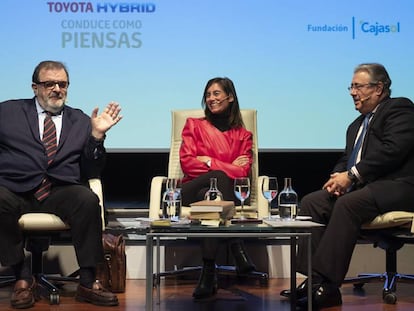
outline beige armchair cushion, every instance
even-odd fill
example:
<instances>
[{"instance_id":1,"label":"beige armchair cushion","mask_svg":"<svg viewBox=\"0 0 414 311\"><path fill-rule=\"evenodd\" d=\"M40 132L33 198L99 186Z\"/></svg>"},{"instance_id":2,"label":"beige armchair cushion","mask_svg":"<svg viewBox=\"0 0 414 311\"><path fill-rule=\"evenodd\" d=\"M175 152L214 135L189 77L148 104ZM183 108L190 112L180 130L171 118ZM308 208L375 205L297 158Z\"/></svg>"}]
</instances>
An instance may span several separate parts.
<instances>
[{"instance_id":1,"label":"beige armchair cushion","mask_svg":"<svg viewBox=\"0 0 414 311\"><path fill-rule=\"evenodd\" d=\"M395 227L400 226L406 226L410 228L412 233L414 233L414 228L413 221L414 213L410 212L398 211L393 211L377 216L372 222L363 225L363 229L379 229Z\"/></svg>"},{"instance_id":2,"label":"beige armchair cushion","mask_svg":"<svg viewBox=\"0 0 414 311\"><path fill-rule=\"evenodd\" d=\"M22 230L36 230L34 231L43 230L47 231L52 230L62 230L69 229L69 226L65 223L57 216L53 214L45 213L39 212L41 213L28 213L21 216L19 220L19 225Z\"/></svg>"}]
</instances>

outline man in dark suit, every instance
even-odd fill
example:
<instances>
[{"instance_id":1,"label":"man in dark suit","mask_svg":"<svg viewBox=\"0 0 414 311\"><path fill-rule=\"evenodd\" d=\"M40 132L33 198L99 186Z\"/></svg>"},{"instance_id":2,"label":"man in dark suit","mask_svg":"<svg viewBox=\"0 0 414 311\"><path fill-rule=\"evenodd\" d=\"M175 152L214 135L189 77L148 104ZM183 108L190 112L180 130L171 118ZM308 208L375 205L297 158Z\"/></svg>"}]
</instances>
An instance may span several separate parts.
<instances>
[{"instance_id":1,"label":"man in dark suit","mask_svg":"<svg viewBox=\"0 0 414 311\"><path fill-rule=\"evenodd\" d=\"M357 110L362 114L348 126L346 137L346 147L344 153L335 166L328 180L321 190L308 194L302 199L300 215L311 215L314 222L323 223L324 227L312 231L312 259L313 267L312 282L313 302L317 308L326 307L343 304L339 289L346 275L354 248L358 238L362 224L372 221L378 215L397 209L413 212L414 192L414 105L408 98L391 98L391 80L386 70L381 64L373 64L362 64L356 67L349 90ZM298 251L298 271L306 275L307 246L300 240ZM305 281L295 290L301 306L307 304L307 285ZM280 295L290 297L290 291L285 289Z\"/></svg>"},{"instance_id":2,"label":"man in dark suit","mask_svg":"<svg viewBox=\"0 0 414 311\"><path fill-rule=\"evenodd\" d=\"M31 99L11 100L0 103L0 261L3 266L11 266L16 276L16 282L11 299L11 306L15 308L28 308L34 306L36 283L24 258L24 240L17 221L21 215L29 211L44 211L56 214L70 225L75 250L80 270L80 282L75 299L99 305L117 305L118 301L116 296L102 287L96 280L96 265L103 257L102 240L102 221L98 198L82 181L97 175L103 165L105 150L103 144L106 132L121 119L120 106L112 101L100 115L95 107L90 118L80 110L65 105L69 83L68 71L62 63L53 61L43 61L35 68L32 79L32 88L36 97ZM45 137L49 131L44 124L44 120L49 117L53 121L55 141L46 143Z\"/></svg>"}]
</instances>

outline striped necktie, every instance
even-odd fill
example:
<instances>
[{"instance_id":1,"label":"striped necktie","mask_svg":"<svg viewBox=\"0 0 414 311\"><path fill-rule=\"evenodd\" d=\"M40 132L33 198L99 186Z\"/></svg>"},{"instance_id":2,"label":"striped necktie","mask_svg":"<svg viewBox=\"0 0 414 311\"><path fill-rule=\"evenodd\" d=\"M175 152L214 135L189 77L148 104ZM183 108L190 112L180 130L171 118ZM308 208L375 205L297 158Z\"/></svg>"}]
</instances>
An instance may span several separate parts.
<instances>
[{"instance_id":1,"label":"striped necktie","mask_svg":"<svg viewBox=\"0 0 414 311\"><path fill-rule=\"evenodd\" d=\"M45 148L48 161L48 167L52 163L57 149L57 145L56 128L54 123L51 117L53 115L49 112L46 112L46 116L44 122L44 129L42 141ZM41 201L48 197L51 191L51 182L49 178L45 176L42 181L38 189L34 195L37 200Z\"/></svg>"}]
</instances>

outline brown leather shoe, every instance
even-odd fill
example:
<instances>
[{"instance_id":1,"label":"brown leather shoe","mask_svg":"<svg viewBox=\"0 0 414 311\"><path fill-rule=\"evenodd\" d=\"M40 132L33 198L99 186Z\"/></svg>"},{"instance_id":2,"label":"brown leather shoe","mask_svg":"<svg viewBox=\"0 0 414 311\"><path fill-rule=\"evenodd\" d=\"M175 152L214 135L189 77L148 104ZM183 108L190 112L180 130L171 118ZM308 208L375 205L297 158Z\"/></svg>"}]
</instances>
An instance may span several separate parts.
<instances>
[{"instance_id":1,"label":"brown leather shoe","mask_svg":"<svg viewBox=\"0 0 414 311\"><path fill-rule=\"evenodd\" d=\"M20 280L16 281L13 292L11 298L11 305L13 308L20 309L30 308L30 307L34 306L36 298L36 287L37 287L35 278L33 276L32 283L33 284L29 284L26 280Z\"/></svg>"},{"instance_id":2,"label":"brown leather shoe","mask_svg":"<svg viewBox=\"0 0 414 311\"><path fill-rule=\"evenodd\" d=\"M103 287L101 283L97 279L93 284L91 289L85 287L80 285L78 286L77 291L75 298L77 301L86 302L96 305L103 306L115 306L119 304L117 296Z\"/></svg>"}]
</instances>

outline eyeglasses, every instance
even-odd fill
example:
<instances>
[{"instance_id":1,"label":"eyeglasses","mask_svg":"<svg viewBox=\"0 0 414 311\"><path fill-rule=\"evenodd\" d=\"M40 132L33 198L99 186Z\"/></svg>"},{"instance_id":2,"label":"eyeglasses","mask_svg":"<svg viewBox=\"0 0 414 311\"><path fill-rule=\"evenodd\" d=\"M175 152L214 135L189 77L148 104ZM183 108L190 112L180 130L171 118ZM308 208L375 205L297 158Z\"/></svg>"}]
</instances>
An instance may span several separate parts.
<instances>
[{"instance_id":1,"label":"eyeglasses","mask_svg":"<svg viewBox=\"0 0 414 311\"><path fill-rule=\"evenodd\" d=\"M364 87L369 86L374 86L378 84L376 83L368 83L364 84L351 84L348 88L347 87L348 91L354 90L358 91Z\"/></svg>"},{"instance_id":2,"label":"eyeglasses","mask_svg":"<svg viewBox=\"0 0 414 311\"><path fill-rule=\"evenodd\" d=\"M53 89L58 85L60 89L67 89L68 85L69 87L69 82L67 81L41 81L43 82L38 82L35 84L40 85L41 85L46 89L52 90Z\"/></svg>"}]
</instances>

